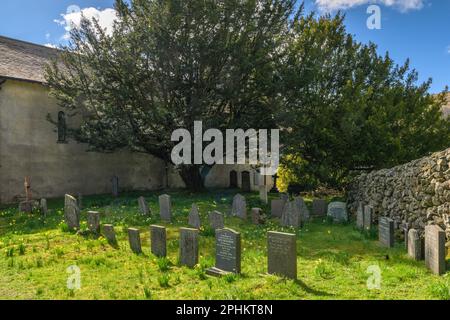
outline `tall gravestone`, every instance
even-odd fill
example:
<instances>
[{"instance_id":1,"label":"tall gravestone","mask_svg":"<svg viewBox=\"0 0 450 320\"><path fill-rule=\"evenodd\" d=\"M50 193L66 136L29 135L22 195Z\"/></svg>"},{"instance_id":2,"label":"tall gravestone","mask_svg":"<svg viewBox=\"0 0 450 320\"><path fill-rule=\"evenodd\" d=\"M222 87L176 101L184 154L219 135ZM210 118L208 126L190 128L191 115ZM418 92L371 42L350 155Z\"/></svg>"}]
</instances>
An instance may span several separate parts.
<instances>
[{"instance_id":1,"label":"tall gravestone","mask_svg":"<svg viewBox=\"0 0 450 320\"><path fill-rule=\"evenodd\" d=\"M286 203L286 201L281 199L275 199L271 201L271 217L276 217L281 218L284 206Z\"/></svg>"},{"instance_id":2,"label":"tall gravestone","mask_svg":"<svg viewBox=\"0 0 450 320\"><path fill-rule=\"evenodd\" d=\"M363 230L364 228L364 208L362 202L359 202L356 214L356 222L357 228Z\"/></svg>"},{"instance_id":3,"label":"tall gravestone","mask_svg":"<svg viewBox=\"0 0 450 320\"><path fill-rule=\"evenodd\" d=\"M369 205L366 205L364 208L364 220L363 227L364 225L364 230L369 231L372 227L372 221L374 214L374 210L373 206Z\"/></svg>"},{"instance_id":4,"label":"tall gravestone","mask_svg":"<svg viewBox=\"0 0 450 320\"><path fill-rule=\"evenodd\" d=\"M110 244L115 245L117 244L117 241L115 231L113 225L109 224L105 224L104 226L103 224L103 234L104 236Z\"/></svg>"},{"instance_id":5,"label":"tall gravestone","mask_svg":"<svg viewBox=\"0 0 450 320\"><path fill-rule=\"evenodd\" d=\"M198 258L199 254L198 241L199 233L198 229L182 228L180 230L180 264L187 266L191 268L198 264Z\"/></svg>"},{"instance_id":6,"label":"tall gravestone","mask_svg":"<svg viewBox=\"0 0 450 320\"><path fill-rule=\"evenodd\" d=\"M201 223L200 218L198 206L195 204L193 204L191 210L189 214L188 220L188 224L192 227L198 229L201 227Z\"/></svg>"},{"instance_id":7,"label":"tall gravestone","mask_svg":"<svg viewBox=\"0 0 450 320\"><path fill-rule=\"evenodd\" d=\"M265 220L263 214L263 210L260 208L252 208L251 213L252 223L256 225L260 225L265 223Z\"/></svg>"},{"instance_id":8,"label":"tall gravestone","mask_svg":"<svg viewBox=\"0 0 450 320\"><path fill-rule=\"evenodd\" d=\"M346 205L346 203L342 202L333 202L328 205L327 216L332 218L335 223L344 222L348 221L348 215Z\"/></svg>"},{"instance_id":9,"label":"tall gravestone","mask_svg":"<svg viewBox=\"0 0 450 320\"><path fill-rule=\"evenodd\" d=\"M78 206L77 199L70 195L65 194L65 198L64 213L65 221L67 225L70 230L79 230L80 226L80 211Z\"/></svg>"},{"instance_id":10,"label":"tall gravestone","mask_svg":"<svg viewBox=\"0 0 450 320\"><path fill-rule=\"evenodd\" d=\"M162 226L152 225L150 227L151 249L152 254L153 254L158 257L165 257L167 254L167 246L166 241L167 243L167 237L166 228Z\"/></svg>"},{"instance_id":11,"label":"tall gravestone","mask_svg":"<svg viewBox=\"0 0 450 320\"><path fill-rule=\"evenodd\" d=\"M161 218L163 221L170 222L172 213L171 210L171 197L168 195L166 194L159 196L160 214Z\"/></svg>"},{"instance_id":12,"label":"tall gravestone","mask_svg":"<svg viewBox=\"0 0 450 320\"><path fill-rule=\"evenodd\" d=\"M147 216L150 214L150 211L146 201L144 197L140 196L138 199L139 210L142 215Z\"/></svg>"},{"instance_id":13,"label":"tall gravestone","mask_svg":"<svg viewBox=\"0 0 450 320\"><path fill-rule=\"evenodd\" d=\"M236 216L240 218L245 219L247 218L247 214L246 201L245 197L239 194L238 194L233 197L233 200L231 214L232 216Z\"/></svg>"},{"instance_id":14,"label":"tall gravestone","mask_svg":"<svg viewBox=\"0 0 450 320\"><path fill-rule=\"evenodd\" d=\"M128 231L128 235L130 247L133 252L137 254L141 254L142 252L141 244L140 233L138 229L133 228L129 228Z\"/></svg>"},{"instance_id":15,"label":"tall gravestone","mask_svg":"<svg viewBox=\"0 0 450 320\"><path fill-rule=\"evenodd\" d=\"M300 216L302 221L306 221L309 220L310 216L310 212L303 198L301 197L295 197L294 200L300 212Z\"/></svg>"},{"instance_id":16,"label":"tall gravestone","mask_svg":"<svg viewBox=\"0 0 450 320\"><path fill-rule=\"evenodd\" d=\"M327 204L326 200L320 199L314 199L312 205L312 214L317 217L325 217L327 214Z\"/></svg>"},{"instance_id":17,"label":"tall gravestone","mask_svg":"<svg viewBox=\"0 0 450 320\"><path fill-rule=\"evenodd\" d=\"M408 232L408 255L415 260L418 261L422 260L423 255L422 248L422 240L418 231L419 230L414 229L410 229Z\"/></svg>"},{"instance_id":18,"label":"tall gravestone","mask_svg":"<svg viewBox=\"0 0 450 320\"><path fill-rule=\"evenodd\" d=\"M433 273L437 275L441 275L446 272L445 249L445 245L446 237L445 233L439 226L435 225L429 225L425 227L425 264Z\"/></svg>"},{"instance_id":19,"label":"tall gravestone","mask_svg":"<svg viewBox=\"0 0 450 320\"><path fill-rule=\"evenodd\" d=\"M267 233L268 245L267 243L268 252L268 273L283 276L292 279L297 279L297 264L296 241L296 235L292 234L270 231Z\"/></svg>"},{"instance_id":20,"label":"tall gravestone","mask_svg":"<svg viewBox=\"0 0 450 320\"><path fill-rule=\"evenodd\" d=\"M295 200L286 203L283 209L283 211L280 224L284 227L292 227L297 228L301 227L301 222L302 224L300 213L300 211L295 201Z\"/></svg>"},{"instance_id":21,"label":"tall gravestone","mask_svg":"<svg viewBox=\"0 0 450 320\"><path fill-rule=\"evenodd\" d=\"M47 215L48 211L47 200L44 198L40 200L40 207L41 213L45 216Z\"/></svg>"},{"instance_id":22,"label":"tall gravestone","mask_svg":"<svg viewBox=\"0 0 450 320\"><path fill-rule=\"evenodd\" d=\"M410 224L405 221L401 224L400 228L403 232L404 236L404 240L405 248L407 251L409 247L408 245L409 241L409 236Z\"/></svg>"},{"instance_id":23,"label":"tall gravestone","mask_svg":"<svg viewBox=\"0 0 450 320\"><path fill-rule=\"evenodd\" d=\"M261 185L263 186L259 186L259 193L260 201L267 205L268 202L268 195L267 186L265 185Z\"/></svg>"},{"instance_id":24,"label":"tall gravestone","mask_svg":"<svg viewBox=\"0 0 450 320\"><path fill-rule=\"evenodd\" d=\"M219 276L224 275L230 273L235 273L239 274L241 271L241 238L240 233L230 229L216 229L216 266L207 270L207 274L214 276Z\"/></svg>"},{"instance_id":25,"label":"tall gravestone","mask_svg":"<svg viewBox=\"0 0 450 320\"><path fill-rule=\"evenodd\" d=\"M119 179L118 177L114 175L111 180L112 184L112 194L114 197L118 197L119 195Z\"/></svg>"},{"instance_id":26,"label":"tall gravestone","mask_svg":"<svg viewBox=\"0 0 450 320\"><path fill-rule=\"evenodd\" d=\"M96 211L88 211L87 216L87 222L88 228L90 232L96 234L100 234L100 213Z\"/></svg>"},{"instance_id":27,"label":"tall gravestone","mask_svg":"<svg viewBox=\"0 0 450 320\"><path fill-rule=\"evenodd\" d=\"M379 241L382 246L392 248L394 245L394 222L392 219L385 217L380 217L379 222Z\"/></svg>"},{"instance_id":28,"label":"tall gravestone","mask_svg":"<svg viewBox=\"0 0 450 320\"><path fill-rule=\"evenodd\" d=\"M212 211L214 212L209 213L209 217L210 227L213 229L220 229L224 228L224 215L221 213L217 211Z\"/></svg>"}]
</instances>

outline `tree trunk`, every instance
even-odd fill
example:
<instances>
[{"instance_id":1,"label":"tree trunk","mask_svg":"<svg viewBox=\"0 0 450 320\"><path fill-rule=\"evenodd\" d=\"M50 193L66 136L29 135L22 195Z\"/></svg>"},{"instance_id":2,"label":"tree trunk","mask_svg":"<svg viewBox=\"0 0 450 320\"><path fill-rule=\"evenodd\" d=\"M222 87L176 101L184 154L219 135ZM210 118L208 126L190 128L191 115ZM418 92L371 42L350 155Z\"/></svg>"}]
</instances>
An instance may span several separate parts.
<instances>
[{"instance_id":1,"label":"tree trunk","mask_svg":"<svg viewBox=\"0 0 450 320\"><path fill-rule=\"evenodd\" d=\"M205 190L204 189L204 180L201 175L200 170L200 166L196 165L182 165L180 169L180 175L185 184L187 189L196 192Z\"/></svg>"}]
</instances>

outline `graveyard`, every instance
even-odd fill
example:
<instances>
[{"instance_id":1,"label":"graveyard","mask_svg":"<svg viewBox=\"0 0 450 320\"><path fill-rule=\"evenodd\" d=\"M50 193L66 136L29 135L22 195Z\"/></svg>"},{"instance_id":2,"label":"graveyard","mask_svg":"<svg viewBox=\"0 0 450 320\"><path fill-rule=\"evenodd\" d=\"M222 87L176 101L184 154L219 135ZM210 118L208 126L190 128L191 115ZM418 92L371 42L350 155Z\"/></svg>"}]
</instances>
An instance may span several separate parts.
<instances>
[{"instance_id":1,"label":"graveyard","mask_svg":"<svg viewBox=\"0 0 450 320\"><path fill-rule=\"evenodd\" d=\"M392 247L381 245L384 239L378 237L378 229L374 227L361 231L354 216L347 221L334 221L327 216L300 218L301 224L294 226L289 222L283 227L282 219L271 216L271 206L262 202L257 193L243 193L241 197L246 201L246 217L229 214L236 208L242 208L242 203L233 205L233 198L241 190L225 189L195 194L185 190L164 190L170 197L169 208L160 208L161 192L143 193L124 193L119 195L85 196L80 204L79 232L71 232L66 224L64 199L49 199L46 216L39 209L29 213L18 212L17 205L0 209L0 299L173 299L284 299L288 300L395 299L449 299L449 278L433 274L424 263L410 258L398 230ZM222 227L232 229L240 237L240 245L223 254L235 257L240 253L239 270L216 275L216 239L223 231ZM381 269L381 288L369 290L367 282L371 275L368 271L374 265ZM67 269L75 265L80 271L80 289L69 289L67 283L71 275ZM303 195L303 208L313 213L313 196ZM269 193L269 203L280 200L280 194ZM341 197L327 197L327 203L345 200ZM199 219L190 214L194 202ZM212 211L221 217L222 221L212 218ZM148 206L142 212L142 198ZM170 212L170 216L163 216L161 211ZM111 238L111 228L114 234L115 240ZM260 208L254 213L251 208Z\"/></svg>"}]
</instances>

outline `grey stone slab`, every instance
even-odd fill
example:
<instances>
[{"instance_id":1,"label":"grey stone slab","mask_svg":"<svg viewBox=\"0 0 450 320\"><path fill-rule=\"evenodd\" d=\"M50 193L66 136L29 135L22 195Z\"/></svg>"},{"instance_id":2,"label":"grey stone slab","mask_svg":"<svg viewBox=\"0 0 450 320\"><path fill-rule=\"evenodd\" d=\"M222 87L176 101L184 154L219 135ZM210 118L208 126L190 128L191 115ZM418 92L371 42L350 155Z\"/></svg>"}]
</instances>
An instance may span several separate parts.
<instances>
[{"instance_id":1,"label":"grey stone slab","mask_svg":"<svg viewBox=\"0 0 450 320\"><path fill-rule=\"evenodd\" d=\"M312 205L312 215L319 217L325 217L327 214L327 204L326 200L322 199L314 199Z\"/></svg>"},{"instance_id":2,"label":"grey stone slab","mask_svg":"<svg viewBox=\"0 0 450 320\"><path fill-rule=\"evenodd\" d=\"M150 227L151 249L152 254L153 254L158 257L166 257L167 253L167 235L166 228L162 226L155 225L151 225Z\"/></svg>"},{"instance_id":3,"label":"grey stone slab","mask_svg":"<svg viewBox=\"0 0 450 320\"><path fill-rule=\"evenodd\" d=\"M115 245L117 244L116 234L114 229L113 225L109 224L105 224L104 226L103 224L103 234L104 236L110 244Z\"/></svg>"},{"instance_id":4,"label":"grey stone slab","mask_svg":"<svg viewBox=\"0 0 450 320\"><path fill-rule=\"evenodd\" d=\"M334 222L347 222L348 220L348 214L347 210L346 203L342 202L332 202L328 205L327 216L332 218Z\"/></svg>"},{"instance_id":5,"label":"grey stone slab","mask_svg":"<svg viewBox=\"0 0 450 320\"><path fill-rule=\"evenodd\" d=\"M268 193L267 186L263 185L264 186L259 186L259 195L260 201L267 205L268 201Z\"/></svg>"},{"instance_id":6,"label":"grey stone slab","mask_svg":"<svg viewBox=\"0 0 450 320\"><path fill-rule=\"evenodd\" d=\"M198 229L201 227L201 223L198 206L195 204L193 204L188 218L188 224L192 227Z\"/></svg>"},{"instance_id":7,"label":"grey stone slab","mask_svg":"<svg viewBox=\"0 0 450 320\"><path fill-rule=\"evenodd\" d=\"M392 248L394 245L394 222L392 219L385 217L380 217L379 222L379 241L381 246Z\"/></svg>"},{"instance_id":8,"label":"grey stone slab","mask_svg":"<svg viewBox=\"0 0 450 320\"><path fill-rule=\"evenodd\" d=\"M40 201L40 210L41 212L45 217L48 213L48 209L47 200L44 198L43 197Z\"/></svg>"},{"instance_id":9,"label":"grey stone slab","mask_svg":"<svg viewBox=\"0 0 450 320\"><path fill-rule=\"evenodd\" d=\"M141 254L142 252L140 235L140 231L137 229L133 228L129 228L128 230L128 234L130 247L133 252L137 254Z\"/></svg>"},{"instance_id":10,"label":"grey stone slab","mask_svg":"<svg viewBox=\"0 0 450 320\"><path fill-rule=\"evenodd\" d=\"M264 215L263 214L263 210L260 208L252 208L251 213L252 223L256 225L260 225L265 223Z\"/></svg>"},{"instance_id":11,"label":"grey stone slab","mask_svg":"<svg viewBox=\"0 0 450 320\"><path fill-rule=\"evenodd\" d=\"M184 228L180 228L180 264L187 266L191 268L198 264L199 249L198 245L199 233L199 229Z\"/></svg>"},{"instance_id":12,"label":"grey stone slab","mask_svg":"<svg viewBox=\"0 0 450 320\"><path fill-rule=\"evenodd\" d=\"M359 202L356 214L356 224L358 229L363 230L364 228L364 207L362 202Z\"/></svg>"},{"instance_id":13,"label":"grey stone slab","mask_svg":"<svg viewBox=\"0 0 450 320\"><path fill-rule=\"evenodd\" d=\"M282 217L281 218L280 225L284 227L292 227L297 228L301 227L302 223L300 213L300 211L294 199L291 201L287 202L283 209Z\"/></svg>"},{"instance_id":14,"label":"grey stone slab","mask_svg":"<svg viewBox=\"0 0 450 320\"><path fill-rule=\"evenodd\" d=\"M220 229L224 228L225 224L224 223L224 215L221 213L217 211L212 211L214 212L209 213L209 217L210 227L213 229Z\"/></svg>"},{"instance_id":15,"label":"grey stone slab","mask_svg":"<svg viewBox=\"0 0 450 320\"><path fill-rule=\"evenodd\" d=\"M430 269L434 274L439 275L446 273L446 262L445 257L446 253L445 246L446 237L445 232L439 226L435 225L429 225L425 227L425 263L428 269Z\"/></svg>"},{"instance_id":16,"label":"grey stone slab","mask_svg":"<svg viewBox=\"0 0 450 320\"><path fill-rule=\"evenodd\" d=\"M295 197L294 200L300 212L300 216L302 221L308 221L310 218L310 212L303 198L301 197Z\"/></svg>"},{"instance_id":17,"label":"grey stone slab","mask_svg":"<svg viewBox=\"0 0 450 320\"><path fill-rule=\"evenodd\" d=\"M245 219L247 218L247 214L246 201L245 197L239 194L238 194L234 196L232 206L231 214L232 216L236 216L240 218Z\"/></svg>"},{"instance_id":18,"label":"grey stone slab","mask_svg":"<svg viewBox=\"0 0 450 320\"><path fill-rule=\"evenodd\" d=\"M79 230L80 228L80 211L78 205L77 199L75 197L66 194L65 197L64 215L66 224L70 230Z\"/></svg>"},{"instance_id":19,"label":"grey stone slab","mask_svg":"<svg viewBox=\"0 0 450 320\"><path fill-rule=\"evenodd\" d=\"M285 200L279 199L275 199L271 201L271 217L276 217L281 218L284 206L285 206L286 202Z\"/></svg>"},{"instance_id":20,"label":"grey stone slab","mask_svg":"<svg viewBox=\"0 0 450 320\"><path fill-rule=\"evenodd\" d=\"M408 232L408 255L415 260L418 261L422 260L423 255L422 248L422 240L420 236L420 233L415 229L410 229Z\"/></svg>"},{"instance_id":21,"label":"grey stone slab","mask_svg":"<svg viewBox=\"0 0 450 320\"><path fill-rule=\"evenodd\" d=\"M267 232L268 268L268 273L283 276L292 279L297 279L297 264L296 241L296 234L291 234L272 231Z\"/></svg>"},{"instance_id":22,"label":"grey stone slab","mask_svg":"<svg viewBox=\"0 0 450 320\"><path fill-rule=\"evenodd\" d=\"M374 210L373 206L369 205L366 205L364 208L364 220L363 224L364 230L369 231L372 227L372 221L374 214Z\"/></svg>"},{"instance_id":23,"label":"grey stone slab","mask_svg":"<svg viewBox=\"0 0 450 320\"><path fill-rule=\"evenodd\" d=\"M150 211L147 203L144 197L139 197L138 200L139 210L142 215L146 216L150 215Z\"/></svg>"},{"instance_id":24,"label":"grey stone slab","mask_svg":"<svg viewBox=\"0 0 450 320\"><path fill-rule=\"evenodd\" d=\"M160 215L160 216L163 221L170 222L171 220L172 215L171 202L171 198L169 195L165 194L159 197Z\"/></svg>"},{"instance_id":25,"label":"grey stone slab","mask_svg":"<svg viewBox=\"0 0 450 320\"><path fill-rule=\"evenodd\" d=\"M217 229L216 232L216 264L214 268L208 270L208 274L213 275L220 275L224 273L235 273L239 274L241 271L241 237L240 233L230 229ZM216 272L218 268L221 272L219 274Z\"/></svg>"},{"instance_id":26,"label":"grey stone slab","mask_svg":"<svg viewBox=\"0 0 450 320\"><path fill-rule=\"evenodd\" d=\"M96 211L88 211L87 216L87 222L88 228L91 233L100 234L100 213Z\"/></svg>"}]
</instances>

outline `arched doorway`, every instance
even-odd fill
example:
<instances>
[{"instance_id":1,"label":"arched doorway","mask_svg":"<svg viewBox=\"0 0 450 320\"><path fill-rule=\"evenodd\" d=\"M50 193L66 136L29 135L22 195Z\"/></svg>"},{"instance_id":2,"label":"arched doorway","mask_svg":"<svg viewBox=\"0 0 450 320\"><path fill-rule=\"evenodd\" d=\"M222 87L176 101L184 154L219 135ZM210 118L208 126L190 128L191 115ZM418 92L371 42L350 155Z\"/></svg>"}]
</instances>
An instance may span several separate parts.
<instances>
[{"instance_id":1,"label":"arched doorway","mask_svg":"<svg viewBox=\"0 0 450 320\"><path fill-rule=\"evenodd\" d=\"M233 169L230 173L230 188L238 188L238 176L236 171L234 170Z\"/></svg>"},{"instance_id":2,"label":"arched doorway","mask_svg":"<svg viewBox=\"0 0 450 320\"><path fill-rule=\"evenodd\" d=\"M250 192L251 190L250 176L250 172L246 171L243 171L241 175L242 180L241 187L244 192Z\"/></svg>"}]
</instances>

